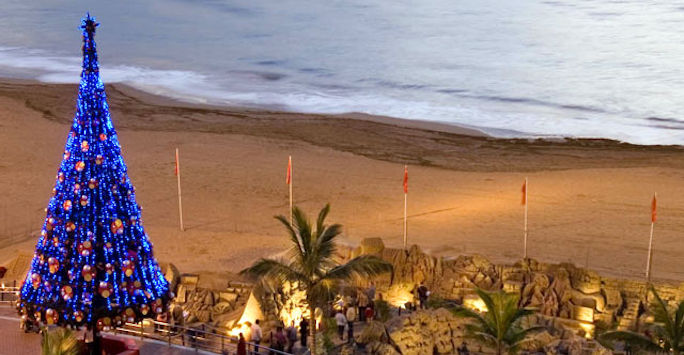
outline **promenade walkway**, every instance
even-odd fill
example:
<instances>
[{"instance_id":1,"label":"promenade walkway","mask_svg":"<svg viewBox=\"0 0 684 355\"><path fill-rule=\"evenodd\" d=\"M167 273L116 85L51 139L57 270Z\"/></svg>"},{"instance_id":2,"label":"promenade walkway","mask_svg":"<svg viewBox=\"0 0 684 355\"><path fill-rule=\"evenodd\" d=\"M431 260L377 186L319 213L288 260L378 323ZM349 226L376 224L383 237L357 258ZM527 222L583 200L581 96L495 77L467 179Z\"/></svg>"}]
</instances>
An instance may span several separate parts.
<instances>
[{"instance_id":1,"label":"promenade walkway","mask_svg":"<svg viewBox=\"0 0 684 355\"><path fill-rule=\"evenodd\" d=\"M0 355L38 355L41 353L40 342L40 335L33 333L26 333L19 328L19 319L12 307L4 306L0 306ZM153 354L166 355L213 354L207 352L184 348L177 346L168 346L168 344L162 342L146 340L142 341L136 337L128 337L134 339L140 348L140 355L153 355Z\"/></svg>"}]
</instances>

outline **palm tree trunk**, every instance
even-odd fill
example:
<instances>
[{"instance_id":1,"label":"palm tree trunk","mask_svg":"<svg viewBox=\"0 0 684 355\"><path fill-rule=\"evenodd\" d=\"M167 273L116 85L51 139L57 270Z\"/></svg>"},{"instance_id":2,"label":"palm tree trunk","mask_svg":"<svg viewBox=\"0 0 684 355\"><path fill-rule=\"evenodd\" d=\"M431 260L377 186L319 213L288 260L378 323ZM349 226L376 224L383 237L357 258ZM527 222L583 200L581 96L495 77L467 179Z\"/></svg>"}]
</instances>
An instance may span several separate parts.
<instances>
[{"instance_id":1,"label":"palm tree trunk","mask_svg":"<svg viewBox=\"0 0 684 355\"><path fill-rule=\"evenodd\" d=\"M311 355L316 355L316 324L315 311L315 307L313 304L313 302L309 301L310 315L310 322L311 327L310 329L312 337L311 348Z\"/></svg>"}]
</instances>

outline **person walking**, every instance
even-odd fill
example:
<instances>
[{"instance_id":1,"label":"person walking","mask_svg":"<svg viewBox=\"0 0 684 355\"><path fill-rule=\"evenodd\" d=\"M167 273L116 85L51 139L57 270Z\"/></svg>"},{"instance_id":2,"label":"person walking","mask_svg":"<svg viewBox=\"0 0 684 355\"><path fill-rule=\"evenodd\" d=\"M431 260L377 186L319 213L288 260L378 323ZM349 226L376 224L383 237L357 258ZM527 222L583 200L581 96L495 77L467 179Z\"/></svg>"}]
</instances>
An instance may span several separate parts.
<instances>
[{"instance_id":1,"label":"person walking","mask_svg":"<svg viewBox=\"0 0 684 355\"><path fill-rule=\"evenodd\" d=\"M303 317L300 323L300 343L303 348L307 348L307 343L309 332L309 323L307 319Z\"/></svg>"},{"instance_id":2,"label":"person walking","mask_svg":"<svg viewBox=\"0 0 684 355\"><path fill-rule=\"evenodd\" d=\"M254 324L251 326L250 331L250 339L253 344L254 344L255 348L255 353L259 353L259 345L262 339L262 330L260 326L260 320L256 319Z\"/></svg>"},{"instance_id":3,"label":"person walking","mask_svg":"<svg viewBox=\"0 0 684 355\"><path fill-rule=\"evenodd\" d=\"M338 310L335 316L335 320L337 325L339 338L341 340L343 340L345 326L347 325L347 319L343 313L342 310Z\"/></svg>"},{"instance_id":4,"label":"person walking","mask_svg":"<svg viewBox=\"0 0 684 355\"><path fill-rule=\"evenodd\" d=\"M281 325L278 325L276 329L275 338L275 339L271 341L273 349L280 351L284 351L287 343L287 337Z\"/></svg>"},{"instance_id":5,"label":"person walking","mask_svg":"<svg viewBox=\"0 0 684 355\"><path fill-rule=\"evenodd\" d=\"M297 339L297 330L295 326L295 322L293 321L292 321L290 326L286 329L286 334L288 342L287 352L289 353L293 353L293 349L296 341Z\"/></svg>"},{"instance_id":6,"label":"person walking","mask_svg":"<svg viewBox=\"0 0 684 355\"><path fill-rule=\"evenodd\" d=\"M419 298L420 306L421 309L427 309L427 303L430 292L428 288L424 284L422 281L417 289Z\"/></svg>"},{"instance_id":7,"label":"person walking","mask_svg":"<svg viewBox=\"0 0 684 355\"><path fill-rule=\"evenodd\" d=\"M368 305L368 298L366 294L366 293L359 291L358 294L358 310L359 320L363 322L364 320L365 322L365 311Z\"/></svg>"},{"instance_id":8,"label":"person walking","mask_svg":"<svg viewBox=\"0 0 684 355\"><path fill-rule=\"evenodd\" d=\"M367 294L369 302L373 302L375 300L376 288L374 281L372 281L371 280L370 285L367 291Z\"/></svg>"},{"instance_id":9,"label":"person walking","mask_svg":"<svg viewBox=\"0 0 684 355\"><path fill-rule=\"evenodd\" d=\"M357 317L356 311L356 307L349 307L346 312L347 323L348 343L352 343L354 339L354 332L353 327Z\"/></svg>"},{"instance_id":10,"label":"person walking","mask_svg":"<svg viewBox=\"0 0 684 355\"><path fill-rule=\"evenodd\" d=\"M239 336L237 348L237 355L247 355L246 343L243 333L239 333Z\"/></svg>"},{"instance_id":11,"label":"person walking","mask_svg":"<svg viewBox=\"0 0 684 355\"><path fill-rule=\"evenodd\" d=\"M470 352L467 346L466 342L463 342L461 346L457 349L459 355L470 355Z\"/></svg>"}]
</instances>

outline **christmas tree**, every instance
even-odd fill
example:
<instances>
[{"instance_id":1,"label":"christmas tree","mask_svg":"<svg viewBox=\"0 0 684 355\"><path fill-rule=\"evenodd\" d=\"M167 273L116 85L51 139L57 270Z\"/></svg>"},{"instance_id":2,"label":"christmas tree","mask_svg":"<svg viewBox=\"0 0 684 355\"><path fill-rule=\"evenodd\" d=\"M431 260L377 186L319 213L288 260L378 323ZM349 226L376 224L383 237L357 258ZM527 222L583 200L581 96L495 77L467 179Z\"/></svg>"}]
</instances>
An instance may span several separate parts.
<instances>
[{"instance_id":1,"label":"christmas tree","mask_svg":"<svg viewBox=\"0 0 684 355\"><path fill-rule=\"evenodd\" d=\"M71 325L96 324L98 329L120 325L126 321L132 322L165 311L168 300L172 297L168 283L153 256L152 247L143 228L140 206L136 203L135 190L128 176L115 129L112 123L103 84L100 78L94 34L98 23L88 14L81 22L83 38L83 63L75 116L68 136L62 161L57 175L52 197L46 209L47 214L29 271L20 292L18 307L22 316L49 324Z\"/></svg>"}]
</instances>

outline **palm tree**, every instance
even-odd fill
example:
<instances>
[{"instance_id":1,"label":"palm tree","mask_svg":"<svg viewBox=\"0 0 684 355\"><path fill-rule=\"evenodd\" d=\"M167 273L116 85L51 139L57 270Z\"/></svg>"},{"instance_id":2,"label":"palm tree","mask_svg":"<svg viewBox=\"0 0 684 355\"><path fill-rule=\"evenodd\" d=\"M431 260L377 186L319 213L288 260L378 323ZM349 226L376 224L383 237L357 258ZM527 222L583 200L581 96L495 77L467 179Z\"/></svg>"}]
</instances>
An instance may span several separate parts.
<instances>
[{"instance_id":1,"label":"palm tree","mask_svg":"<svg viewBox=\"0 0 684 355\"><path fill-rule=\"evenodd\" d=\"M59 328L49 331L46 329L43 330L42 341L42 355L78 355L81 350L80 345L78 341L71 330L64 328Z\"/></svg>"},{"instance_id":2,"label":"palm tree","mask_svg":"<svg viewBox=\"0 0 684 355\"><path fill-rule=\"evenodd\" d=\"M660 297L652 285L649 290L654 294L654 299L651 305L651 311L654 317L653 331L655 339L638 333L629 331L612 331L604 333L599 339L603 342L611 343L615 341L622 341L634 347L645 351L654 352L669 352L676 355L681 354L684 350L684 300L680 302L676 308L670 308L666 302Z\"/></svg>"},{"instance_id":3,"label":"palm tree","mask_svg":"<svg viewBox=\"0 0 684 355\"><path fill-rule=\"evenodd\" d=\"M515 354L523 344L529 341L527 337L532 333L545 328L540 326L523 329L521 322L525 317L534 313L532 309L518 307L519 298L518 294L511 294L500 291L489 293L477 288L477 293L488 310L483 314L461 306L453 310L456 316L472 319L471 323L466 325L466 336L486 346L490 346L496 349L496 354L501 355L506 349L509 354Z\"/></svg>"},{"instance_id":4,"label":"palm tree","mask_svg":"<svg viewBox=\"0 0 684 355\"><path fill-rule=\"evenodd\" d=\"M338 224L326 225L325 220L331 207L327 204L319 213L315 226L311 224L304 213L297 207L293 208L293 219L292 224L285 216L275 216L287 229L292 247L287 260L261 259L240 273L269 280L281 282L286 281L297 285L305 293L310 312L310 323L313 340L311 350L314 355L316 347L315 324L314 312L317 305L328 299L334 286L344 281L349 281L358 277L366 278L392 271L392 265L374 256L365 255L357 257L344 264L340 265L334 261L336 246L335 239L340 235L342 226Z\"/></svg>"}]
</instances>

